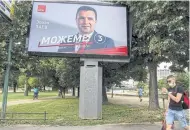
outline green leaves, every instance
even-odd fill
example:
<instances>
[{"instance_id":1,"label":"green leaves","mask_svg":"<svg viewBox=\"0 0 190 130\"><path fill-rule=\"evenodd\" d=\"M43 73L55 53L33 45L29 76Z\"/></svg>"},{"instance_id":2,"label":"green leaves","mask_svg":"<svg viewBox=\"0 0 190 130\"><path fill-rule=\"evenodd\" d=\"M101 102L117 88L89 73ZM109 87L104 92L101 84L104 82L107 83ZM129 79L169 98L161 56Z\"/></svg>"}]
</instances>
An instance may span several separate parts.
<instances>
[{"instance_id":1,"label":"green leaves","mask_svg":"<svg viewBox=\"0 0 190 130\"><path fill-rule=\"evenodd\" d=\"M177 78L176 78L178 83L180 83L187 91L189 88L189 75L190 73L188 72L184 72L182 73L177 73Z\"/></svg>"},{"instance_id":2,"label":"green leaves","mask_svg":"<svg viewBox=\"0 0 190 130\"><path fill-rule=\"evenodd\" d=\"M59 84L64 87L68 87L70 88L75 87L79 87L80 79L80 59L78 58L67 58L62 61L62 64L61 64L57 67L56 74L59 78Z\"/></svg>"},{"instance_id":3,"label":"green leaves","mask_svg":"<svg viewBox=\"0 0 190 130\"><path fill-rule=\"evenodd\" d=\"M164 88L168 88L169 87L167 83L167 79L165 78L161 79L158 81L158 87L159 89Z\"/></svg>"},{"instance_id":4,"label":"green leaves","mask_svg":"<svg viewBox=\"0 0 190 130\"><path fill-rule=\"evenodd\" d=\"M33 87L38 87L39 85L38 80L39 82L38 78L34 77L30 77L28 80L29 87L30 85L33 89Z\"/></svg>"},{"instance_id":5,"label":"green leaves","mask_svg":"<svg viewBox=\"0 0 190 130\"><path fill-rule=\"evenodd\" d=\"M118 1L113 3L119 3L125 5L127 4L130 5L130 10L133 16L133 39L132 54L131 63L127 64L120 65L116 63L110 64L104 63L105 72L104 77L108 80L111 85L115 83L119 85L120 81L125 80L131 78L141 81L145 81L147 73L145 68L150 62L159 63L164 61L168 62L172 61L173 63L172 70L176 71L180 71L187 67L188 67L189 44L189 29L188 31L189 23L189 2L185 1ZM18 68L27 70L31 72L32 76L40 76L40 82L43 86L50 84L53 86L65 85L70 87L75 86L79 86L80 68L80 63L79 59L73 59L69 58L65 59L45 58L41 58L32 56L28 56L25 52L25 48L26 38L28 34L28 27L30 23L31 13L31 9L32 5L30 1L21 1L16 3L15 8L15 14L13 20L13 25L11 26L7 23L4 22L0 23L0 67L2 68L4 61L6 61L6 44L1 42L1 41L9 39L10 30L14 32L14 43L12 54L13 65ZM15 44L19 42L21 44Z\"/></svg>"},{"instance_id":6,"label":"green leaves","mask_svg":"<svg viewBox=\"0 0 190 130\"><path fill-rule=\"evenodd\" d=\"M20 75L18 79L18 87L24 88L25 81L26 79L26 75ZM28 82L28 81L27 80L27 82Z\"/></svg>"},{"instance_id":7,"label":"green leaves","mask_svg":"<svg viewBox=\"0 0 190 130\"><path fill-rule=\"evenodd\" d=\"M139 56L143 56L145 63L149 61L150 60L146 60L147 58L151 56L152 57L154 62L170 61L174 61L176 59L172 56L176 53L183 51L183 52L188 53L187 51L188 45L188 24L189 24L187 19L186 16L188 16L188 2L182 1L181 2L165 1L146 2L142 1L144 2L131 2L130 4L132 8L131 10L134 15L133 32L133 34L137 36L137 40L138 46L136 46L134 50L132 47L133 53L139 54ZM145 57L144 56L144 54L148 54ZM182 62L186 62L188 61L184 61Z\"/></svg>"}]
</instances>

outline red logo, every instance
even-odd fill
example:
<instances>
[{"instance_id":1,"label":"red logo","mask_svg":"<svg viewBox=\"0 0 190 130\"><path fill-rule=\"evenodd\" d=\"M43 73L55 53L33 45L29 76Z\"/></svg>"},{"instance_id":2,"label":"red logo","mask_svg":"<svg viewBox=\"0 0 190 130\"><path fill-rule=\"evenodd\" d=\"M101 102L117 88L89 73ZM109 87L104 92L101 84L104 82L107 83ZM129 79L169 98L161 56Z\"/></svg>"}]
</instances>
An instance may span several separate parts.
<instances>
[{"instance_id":1,"label":"red logo","mask_svg":"<svg viewBox=\"0 0 190 130\"><path fill-rule=\"evenodd\" d=\"M38 7L37 11L40 12L46 12L46 5L38 5Z\"/></svg>"}]
</instances>

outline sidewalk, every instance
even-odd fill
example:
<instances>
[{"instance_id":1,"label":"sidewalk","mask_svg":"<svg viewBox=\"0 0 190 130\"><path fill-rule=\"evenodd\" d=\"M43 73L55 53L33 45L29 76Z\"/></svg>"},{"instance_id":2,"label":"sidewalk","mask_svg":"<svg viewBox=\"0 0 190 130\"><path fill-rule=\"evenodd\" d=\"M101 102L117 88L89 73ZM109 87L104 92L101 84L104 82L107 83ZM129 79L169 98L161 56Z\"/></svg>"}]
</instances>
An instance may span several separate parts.
<instances>
[{"instance_id":1,"label":"sidewalk","mask_svg":"<svg viewBox=\"0 0 190 130\"><path fill-rule=\"evenodd\" d=\"M100 125L96 126L60 126L54 127L48 126L50 127L46 126L20 126L8 127L0 128L0 130L158 130L162 129L160 127L162 126L156 125L147 125L149 126L145 125Z\"/></svg>"},{"instance_id":2,"label":"sidewalk","mask_svg":"<svg viewBox=\"0 0 190 130\"><path fill-rule=\"evenodd\" d=\"M145 125L141 124L137 125L133 124L118 124L116 125L105 125L89 126L34 126L24 125L9 127L3 127L1 128L0 126L0 130L161 130L161 124L143 124ZM175 128L175 130L180 130L179 128Z\"/></svg>"}]
</instances>

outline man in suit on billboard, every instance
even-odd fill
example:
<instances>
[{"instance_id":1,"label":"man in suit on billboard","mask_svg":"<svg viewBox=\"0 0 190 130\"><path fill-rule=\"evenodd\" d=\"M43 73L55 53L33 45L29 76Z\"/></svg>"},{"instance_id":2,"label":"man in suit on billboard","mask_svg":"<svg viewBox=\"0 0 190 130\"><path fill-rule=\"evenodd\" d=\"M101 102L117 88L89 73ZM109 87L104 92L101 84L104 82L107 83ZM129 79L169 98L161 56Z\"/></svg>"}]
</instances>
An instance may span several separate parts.
<instances>
[{"instance_id":1,"label":"man in suit on billboard","mask_svg":"<svg viewBox=\"0 0 190 130\"><path fill-rule=\"evenodd\" d=\"M78 45L76 41L74 46L60 46L58 50L58 52L68 52L81 53L87 50L98 49L110 48L114 48L115 47L114 42L112 39L96 32L95 30L95 26L97 22L97 13L95 9L91 7L87 6L80 6L82 7L78 8L76 15L76 22L79 32L80 33L76 34L78 38L84 37L78 43L79 43ZM63 44L65 44L64 42ZM81 44L82 43L84 44Z\"/></svg>"}]
</instances>

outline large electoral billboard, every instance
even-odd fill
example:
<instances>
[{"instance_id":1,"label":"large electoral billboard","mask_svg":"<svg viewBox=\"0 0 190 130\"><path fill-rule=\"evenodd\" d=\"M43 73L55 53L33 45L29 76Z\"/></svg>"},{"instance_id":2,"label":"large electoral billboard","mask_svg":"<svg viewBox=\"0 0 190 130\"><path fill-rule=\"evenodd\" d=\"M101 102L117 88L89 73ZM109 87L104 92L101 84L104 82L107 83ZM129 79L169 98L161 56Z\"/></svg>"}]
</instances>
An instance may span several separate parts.
<instances>
[{"instance_id":1,"label":"large electoral billboard","mask_svg":"<svg viewBox=\"0 0 190 130\"><path fill-rule=\"evenodd\" d=\"M0 0L0 14L4 16L6 19L11 20L12 20L12 18L14 10L13 6L15 2L15 0Z\"/></svg>"},{"instance_id":2,"label":"large electoral billboard","mask_svg":"<svg viewBox=\"0 0 190 130\"><path fill-rule=\"evenodd\" d=\"M109 57L124 57L129 56L130 39L129 30L128 8L126 6L106 4L101 4L78 2L54 2L34 1L33 4L31 24L29 37L28 52L32 54L37 54L53 56L66 56L89 57L93 56L97 57L101 56L102 57L106 56Z\"/></svg>"}]
</instances>

